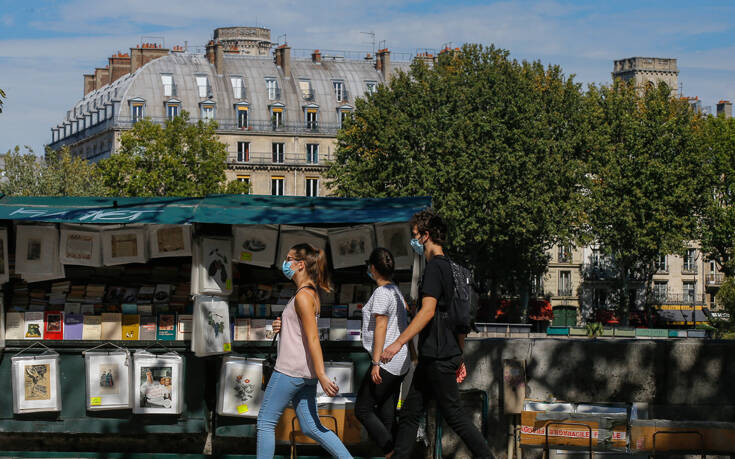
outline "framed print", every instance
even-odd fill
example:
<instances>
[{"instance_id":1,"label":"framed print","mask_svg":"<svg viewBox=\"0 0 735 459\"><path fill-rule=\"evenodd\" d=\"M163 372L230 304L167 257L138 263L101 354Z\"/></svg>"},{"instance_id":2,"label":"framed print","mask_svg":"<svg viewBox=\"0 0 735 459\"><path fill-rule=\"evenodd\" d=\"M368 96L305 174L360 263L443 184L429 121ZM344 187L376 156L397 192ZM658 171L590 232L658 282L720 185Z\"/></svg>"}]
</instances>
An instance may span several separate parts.
<instances>
[{"instance_id":1,"label":"framed print","mask_svg":"<svg viewBox=\"0 0 735 459\"><path fill-rule=\"evenodd\" d=\"M338 386L339 390L338 395L350 394L354 393L354 362L324 362L325 370L328 377ZM317 384L317 402L320 403L329 402L331 399L322 389L320 384Z\"/></svg>"},{"instance_id":2,"label":"framed print","mask_svg":"<svg viewBox=\"0 0 735 459\"><path fill-rule=\"evenodd\" d=\"M132 394L130 389L133 369L129 352L125 350L117 350L113 351L84 351L86 375L86 395L87 411L127 409L132 408Z\"/></svg>"},{"instance_id":3,"label":"framed print","mask_svg":"<svg viewBox=\"0 0 735 459\"><path fill-rule=\"evenodd\" d=\"M59 239L59 232L55 226L28 225L17 225L16 240L16 267L15 272L22 275L28 274L34 276L49 274L53 274L58 271Z\"/></svg>"},{"instance_id":4,"label":"framed print","mask_svg":"<svg viewBox=\"0 0 735 459\"><path fill-rule=\"evenodd\" d=\"M148 225L148 233L150 256L152 258L191 256L192 252L191 237L191 225Z\"/></svg>"},{"instance_id":5,"label":"framed print","mask_svg":"<svg viewBox=\"0 0 735 459\"><path fill-rule=\"evenodd\" d=\"M217 297L201 295L196 297L192 321L192 333L191 350L199 357L226 353L231 352L231 332L228 303Z\"/></svg>"},{"instance_id":6,"label":"framed print","mask_svg":"<svg viewBox=\"0 0 735 459\"><path fill-rule=\"evenodd\" d=\"M102 231L103 264L107 266L132 263L143 263L147 261L146 252L146 230L142 227L125 227L121 228Z\"/></svg>"},{"instance_id":7,"label":"framed print","mask_svg":"<svg viewBox=\"0 0 735 459\"><path fill-rule=\"evenodd\" d=\"M262 362L254 361L238 356L226 356L223 361L220 375L217 413L222 416L232 416L248 418L256 418L263 401L264 392L261 387L262 379Z\"/></svg>"},{"instance_id":8,"label":"framed print","mask_svg":"<svg viewBox=\"0 0 735 459\"><path fill-rule=\"evenodd\" d=\"M98 267L102 267L102 253L101 232L93 227L72 225L63 225L60 230L59 259L62 264Z\"/></svg>"},{"instance_id":9,"label":"framed print","mask_svg":"<svg viewBox=\"0 0 735 459\"><path fill-rule=\"evenodd\" d=\"M199 287L199 292L203 294L218 295L229 295L232 291L232 238L227 238L203 237L201 240L201 255L199 269L200 274Z\"/></svg>"},{"instance_id":10,"label":"framed print","mask_svg":"<svg viewBox=\"0 0 735 459\"><path fill-rule=\"evenodd\" d=\"M52 351L46 351L42 354L33 356L16 356L11 358L11 370L13 397L13 413L18 414L37 412L48 412L61 411L59 367L59 355Z\"/></svg>"},{"instance_id":11,"label":"framed print","mask_svg":"<svg viewBox=\"0 0 735 459\"><path fill-rule=\"evenodd\" d=\"M278 240L278 225L248 225L246 226L233 226L234 239L233 250L233 259L235 262L253 265L263 267L269 267L273 266L275 259Z\"/></svg>"},{"instance_id":12,"label":"framed print","mask_svg":"<svg viewBox=\"0 0 735 459\"><path fill-rule=\"evenodd\" d=\"M133 413L140 414L180 414L182 410L183 390L183 358L178 354L173 352L157 355L144 351L136 351L133 357L134 369L132 384L134 388L133 399Z\"/></svg>"},{"instance_id":13,"label":"framed print","mask_svg":"<svg viewBox=\"0 0 735 459\"><path fill-rule=\"evenodd\" d=\"M366 225L353 227L329 230L329 240L334 270L335 269L364 265L374 247L374 239L372 226Z\"/></svg>"},{"instance_id":14,"label":"framed print","mask_svg":"<svg viewBox=\"0 0 735 459\"><path fill-rule=\"evenodd\" d=\"M289 250L294 246L301 243L308 243L321 250L325 250L327 239L327 230L318 228L310 228L294 226L281 225L279 239L278 257L276 260L276 266L280 267L283 261L285 260Z\"/></svg>"},{"instance_id":15,"label":"framed print","mask_svg":"<svg viewBox=\"0 0 735 459\"><path fill-rule=\"evenodd\" d=\"M8 283L9 277L8 249L8 233L6 228L0 228L0 284Z\"/></svg>"},{"instance_id":16,"label":"framed print","mask_svg":"<svg viewBox=\"0 0 735 459\"><path fill-rule=\"evenodd\" d=\"M393 256L396 270L407 270L412 268L413 252L410 247L411 231L407 222L405 223L385 223L375 224L375 229L377 246L385 248L389 250Z\"/></svg>"}]
</instances>

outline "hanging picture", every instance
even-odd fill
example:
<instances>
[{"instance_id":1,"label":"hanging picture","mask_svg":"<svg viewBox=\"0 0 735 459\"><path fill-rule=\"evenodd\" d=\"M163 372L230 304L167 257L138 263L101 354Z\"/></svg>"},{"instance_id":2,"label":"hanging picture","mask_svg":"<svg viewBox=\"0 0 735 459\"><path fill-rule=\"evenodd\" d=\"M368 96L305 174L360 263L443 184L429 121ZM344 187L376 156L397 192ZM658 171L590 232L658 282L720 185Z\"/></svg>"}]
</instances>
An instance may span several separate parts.
<instances>
[{"instance_id":1,"label":"hanging picture","mask_svg":"<svg viewBox=\"0 0 735 459\"><path fill-rule=\"evenodd\" d=\"M133 263L142 263L146 262L146 242L145 244L146 230L142 227L124 227L122 228L107 230L102 233L103 261L105 266Z\"/></svg>"},{"instance_id":2,"label":"hanging picture","mask_svg":"<svg viewBox=\"0 0 735 459\"><path fill-rule=\"evenodd\" d=\"M150 257L153 258L191 256L192 252L191 241L191 225L148 225L148 235L150 250Z\"/></svg>"},{"instance_id":3,"label":"hanging picture","mask_svg":"<svg viewBox=\"0 0 735 459\"><path fill-rule=\"evenodd\" d=\"M231 351L231 330L229 316L229 304L218 297L200 295L196 297L193 316L191 350L199 357L226 353Z\"/></svg>"},{"instance_id":4,"label":"hanging picture","mask_svg":"<svg viewBox=\"0 0 735 459\"><path fill-rule=\"evenodd\" d=\"M86 226L64 225L60 231L59 257L62 264L98 267L102 266L102 255L101 232L90 227Z\"/></svg>"},{"instance_id":5,"label":"hanging picture","mask_svg":"<svg viewBox=\"0 0 735 459\"><path fill-rule=\"evenodd\" d=\"M282 263L285 259L290 249L297 244L308 243L321 250L325 250L327 239L327 230L323 229L281 225L280 230L278 256L276 260L276 266L280 267Z\"/></svg>"},{"instance_id":6,"label":"hanging picture","mask_svg":"<svg viewBox=\"0 0 735 459\"><path fill-rule=\"evenodd\" d=\"M132 384L134 388L133 399L133 413L140 414L180 414L182 410L183 387L182 374L182 357L178 354L173 352L157 355L144 351L136 351L133 357L134 369Z\"/></svg>"},{"instance_id":7,"label":"hanging picture","mask_svg":"<svg viewBox=\"0 0 735 459\"><path fill-rule=\"evenodd\" d=\"M222 295L229 295L232 291L232 238L203 237L201 240L201 248L199 292L203 294Z\"/></svg>"},{"instance_id":8,"label":"hanging picture","mask_svg":"<svg viewBox=\"0 0 735 459\"><path fill-rule=\"evenodd\" d=\"M58 271L59 257L59 233L55 226L27 225L17 225L16 244L15 272L22 275L28 274L34 276L54 274Z\"/></svg>"},{"instance_id":9,"label":"hanging picture","mask_svg":"<svg viewBox=\"0 0 735 459\"><path fill-rule=\"evenodd\" d=\"M226 356L223 360L219 383L219 392L217 408L217 413L222 416L234 416L248 418L256 418L263 401L262 378L262 362L247 360L243 357L233 356Z\"/></svg>"},{"instance_id":10,"label":"hanging picture","mask_svg":"<svg viewBox=\"0 0 735 459\"><path fill-rule=\"evenodd\" d=\"M327 377L337 385L339 389L338 395L350 394L354 393L354 362L324 362L325 371L327 375ZM328 402L330 399L323 390L320 384L317 384L317 402L320 403Z\"/></svg>"},{"instance_id":11,"label":"hanging picture","mask_svg":"<svg viewBox=\"0 0 735 459\"><path fill-rule=\"evenodd\" d=\"M87 410L92 411L103 410L126 409L132 408L132 400L130 388L130 383L132 375L132 362L129 352L125 350L116 350L114 351L90 351L84 352L86 373L86 395Z\"/></svg>"},{"instance_id":12,"label":"hanging picture","mask_svg":"<svg viewBox=\"0 0 735 459\"><path fill-rule=\"evenodd\" d=\"M278 225L249 225L247 226L233 226L234 239L233 252L233 260L236 262L264 267L271 267L274 263L278 241Z\"/></svg>"},{"instance_id":13,"label":"hanging picture","mask_svg":"<svg viewBox=\"0 0 735 459\"><path fill-rule=\"evenodd\" d=\"M61 411L59 367L59 355L52 351L47 351L42 354L33 356L16 356L11 359L11 365L13 397L13 413L18 414L37 412Z\"/></svg>"},{"instance_id":14,"label":"hanging picture","mask_svg":"<svg viewBox=\"0 0 735 459\"><path fill-rule=\"evenodd\" d=\"M333 267L337 269L355 266L363 266L370 255L374 247L373 227L366 225L347 228L329 230L329 241L332 255Z\"/></svg>"},{"instance_id":15,"label":"hanging picture","mask_svg":"<svg viewBox=\"0 0 735 459\"><path fill-rule=\"evenodd\" d=\"M6 228L0 228L0 284L8 283L9 277L8 249L8 233Z\"/></svg>"},{"instance_id":16,"label":"hanging picture","mask_svg":"<svg viewBox=\"0 0 735 459\"><path fill-rule=\"evenodd\" d=\"M408 223L381 223L375 225L376 238L377 246L388 249L394 257L395 270L404 270L411 269L413 258L413 252L410 247L411 232Z\"/></svg>"}]
</instances>

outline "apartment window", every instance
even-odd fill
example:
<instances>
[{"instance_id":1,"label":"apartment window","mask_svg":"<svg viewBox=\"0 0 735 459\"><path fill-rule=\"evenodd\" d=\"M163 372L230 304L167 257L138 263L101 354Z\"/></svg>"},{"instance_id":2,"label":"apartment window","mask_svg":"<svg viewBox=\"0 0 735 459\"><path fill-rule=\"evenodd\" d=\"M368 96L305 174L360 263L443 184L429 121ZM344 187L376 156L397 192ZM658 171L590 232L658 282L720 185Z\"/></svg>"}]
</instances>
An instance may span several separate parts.
<instances>
[{"instance_id":1,"label":"apartment window","mask_svg":"<svg viewBox=\"0 0 735 459\"><path fill-rule=\"evenodd\" d=\"M657 259L656 262L656 268L658 272L668 272L667 257L665 254L660 254Z\"/></svg>"},{"instance_id":2,"label":"apartment window","mask_svg":"<svg viewBox=\"0 0 735 459\"><path fill-rule=\"evenodd\" d=\"M558 263L572 263L572 247L568 245L563 245L558 247Z\"/></svg>"},{"instance_id":3,"label":"apartment window","mask_svg":"<svg viewBox=\"0 0 735 459\"><path fill-rule=\"evenodd\" d=\"M248 106L237 106L237 127L241 129L248 129Z\"/></svg>"},{"instance_id":4,"label":"apartment window","mask_svg":"<svg viewBox=\"0 0 735 459\"><path fill-rule=\"evenodd\" d=\"M215 106L212 104L202 104L201 107L201 118L206 121L213 120L215 116Z\"/></svg>"},{"instance_id":5,"label":"apartment window","mask_svg":"<svg viewBox=\"0 0 735 459\"><path fill-rule=\"evenodd\" d=\"M654 281L654 287L653 291L656 301L660 303L666 301L668 296L668 281Z\"/></svg>"},{"instance_id":6,"label":"apartment window","mask_svg":"<svg viewBox=\"0 0 735 459\"><path fill-rule=\"evenodd\" d=\"M318 108L306 108L305 111L306 128L311 130L318 129Z\"/></svg>"},{"instance_id":7,"label":"apartment window","mask_svg":"<svg viewBox=\"0 0 735 459\"><path fill-rule=\"evenodd\" d=\"M238 76L232 76L230 79L233 91L233 97L236 99L240 99L244 97L243 92L243 81L242 77Z\"/></svg>"},{"instance_id":8,"label":"apartment window","mask_svg":"<svg viewBox=\"0 0 735 459\"><path fill-rule=\"evenodd\" d=\"M198 94L200 98L204 98L208 97L208 84L207 77L205 76L197 76L195 77L198 90Z\"/></svg>"},{"instance_id":9,"label":"apartment window","mask_svg":"<svg viewBox=\"0 0 735 459\"><path fill-rule=\"evenodd\" d=\"M715 261L714 260L710 260L709 263L709 272L713 274L717 273L717 266Z\"/></svg>"},{"instance_id":10,"label":"apartment window","mask_svg":"<svg viewBox=\"0 0 735 459\"><path fill-rule=\"evenodd\" d=\"M174 96L174 89L173 76L169 74L162 74L161 79L163 87L163 93L164 97L170 97Z\"/></svg>"},{"instance_id":11,"label":"apartment window","mask_svg":"<svg viewBox=\"0 0 735 459\"><path fill-rule=\"evenodd\" d=\"M306 159L307 163L316 164L319 162L319 144L306 144Z\"/></svg>"},{"instance_id":12,"label":"apartment window","mask_svg":"<svg viewBox=\"0 0 735 459\"><path fill-rule=\"evenodd\" d=\"M99 121L99 114L98 112L94 112L92 116L92 121L93 125L96 125Z\"/></svg>"},{"instance_id":13,"label":"apartment window","mask_svg":"<svg viewBox=\"0 0 735 459\"><path fill-rule=\"evenodd\" d=\"M696 249L687 249L684 257L684 261L683 270L689 272L696 272Z\"/></svg>"},{"instance_id":14,"label":"apartment window","mask_svg":"<svg viewBox=\"0 0 735 459\"><path fill-rule=\"evenodd\" d=\"M333 81L333 85L335 93L336 99L339 102L346 100L346 96L344 82L342 81Z\"/></svg>"},{"instance_id":15,"label":"apartment window","mask_svg":"<svg viewBox=\"0 0 735 459\"><path fill-rule=\"evenodd\" d=\"M248 192L249 194L251 189L250 186L250 176L248 175L237 175L236 180L239 182L244 183L248 185Z\"/></svg>"},{"instance_id":16,"label":"apartment window","mask_svg":"<svg viewBox=\"0 0 735 459\"><path fill-rule=\"evenodd\" d=\"M266 84L268 95L269 100L278 100L280 97L280 89L278 83L276 79L268 78L270 79L266 79Z\"/></svg>"},{"instance_id":17,"label":"apartment window","mask_svg":"<svg viewBox=\"0 0 735 459\"><path fill-rule=\"evenodd\" d=\"M306 197L314 197L319 196L319 179L312 177L306 177Z\"/></svg>"},{"instance_id":18,"label":"apartment window","mask_svg":"<svg viewBox=\"0 0 735 459\"><path fill-rule=\"evenodd\" d=\"M299 83L299 88L301 92L302 96L304 100L313 100L313 91L312 89L310 80L300 80Z\"/></svg>"},{"instance_id":19,"label":"apartment window","mask_svg":"<svg viewBox=\"0 0 735 459\"><path fill-rule=\"evenodd\" d=\"M571 271L560 271L559 273L558 296L571 296L572 289L571 286Z\"/></svg>"},{"instance_id":20,"label":"apartment window","mask_svg":"<svg viewBox=\"0 0 735 459\"><path fill-rule=\"evenodd\" d=\"M284 163L284 157L285 143L272 143L272 155L273 163Z\"/></svg>"},{"instance_id":21,"label":"apartment window","mask_svg":"<svg viewBox=\"0 0 735 459\"><path fill-rule=\"evenodd\" d=\"M166 115L168 120L172 121L175 117L179 116L179 104L177 103L168 103L166 107Z\"/></svg>"},{"instance_id":22,"label":"apartment window","mask_svg":"<svg viewBox=\"0 0 735 459\"><path fill-rule=\"evenodd\" d=\"M352 114L351 108L348 104L345 108L338 108L338 112L339 128L341 129L346 119Z\"/></svg>"},{"instance_id":23,"label":"apartment window","mask_svg":"<svg viewBox=\"0 0 735 459\"><path fill-rule=\"evenodd\" d=\"M271 194L275 196L284 196L284 177L280 176L271 177Z\"/></svg>"},{"instance_id":24,"label":"apartment window","mask_svg":"<svg viewBox=\"0 0 735 459\"><path fill-rule=\"evenodd\" d=\"M249 162L249 146L250 142L239 141L237 144L237 162Z\"/></svg>"},{"instance_id":25,"label":"apartment window","mask_svg":"<svg viewBox=\"0 0 735 459\"><path fill-rule=\"evenodd\" d=\"M142 119L143 117L143 111L144 103L142 102L135 102L131 103L131 108L132 122L135 123Z\"/></svg>"},{"instance_id":26,"label":"apartment window","mask_svg":"<svg viewBox=\"0 0 735 459\"><path fill-rule=\"evenodd\" d=\"M273 129L277 129L283 127L283 107L271 107L271 117L272 125Z\"/></svg>"},{"instance_id":27,"label":"apartment window","mask_svg":"<svg viewBox=\"0 0 735 459\"><path fill-rule=\"evenodd\" d=\"M683 301L687 303L694 303L695 299L695 295L696 283L694 282L683 282L683 292L684 294Z\"/></svg>"},{"instance_id":28,"label":"apartment window","mask_svg":"<svg viewBox=\"0 0 735 459\"><path fill-rule=\"evenodd\" d=\"M368 94L375 94L377 90L377 82L373 81L367 81L366 84L366 86Z\"/></svg>"}]
</instances>

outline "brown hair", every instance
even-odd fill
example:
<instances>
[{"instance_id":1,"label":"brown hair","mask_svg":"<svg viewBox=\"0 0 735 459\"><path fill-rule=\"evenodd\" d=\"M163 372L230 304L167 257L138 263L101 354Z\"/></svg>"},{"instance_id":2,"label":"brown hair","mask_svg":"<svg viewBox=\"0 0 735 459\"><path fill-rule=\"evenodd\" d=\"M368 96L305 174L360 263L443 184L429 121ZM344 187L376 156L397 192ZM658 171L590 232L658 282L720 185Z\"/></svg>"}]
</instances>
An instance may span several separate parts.
<instances>
[{"instance_id":1,"label":"brown hair","mask_svg":"<svg viewBox=\"0 0 735 459\"><path fill-rule=\"evenodd\" d=\"M368 260L368 263L373 266L378 273L384 278L389 279L393 276L394 270L394 260L390 251L386 248L378 247L372 251Z\"/></svg>"},{"instance_id":2,"label":"brown hair","mask_svg":"<svg viewBox=\"0 0 735 459\"><path fill-rule=\"evenodd\" d=\"M427 209L420 211L413 216L410 222L411 227L416 226L419 234L422 234L428 232L432 242L441 246L445 245L447 232L447 227L440 216L431 208L427 208Z\"/></svg>"},{"instance_id":3,"label":"brown hair","mask_svg":"<svg viewBox=\"0 0 735 459\"><path fill-rule=\"evenodd\" d=\"M306 272L317 287L327 292L332 290L329 273L327 267L326 252L307 243L301 243L290 248L296 252L294 259L298 261L304 261Z\"/></svg>"}]
</instances>

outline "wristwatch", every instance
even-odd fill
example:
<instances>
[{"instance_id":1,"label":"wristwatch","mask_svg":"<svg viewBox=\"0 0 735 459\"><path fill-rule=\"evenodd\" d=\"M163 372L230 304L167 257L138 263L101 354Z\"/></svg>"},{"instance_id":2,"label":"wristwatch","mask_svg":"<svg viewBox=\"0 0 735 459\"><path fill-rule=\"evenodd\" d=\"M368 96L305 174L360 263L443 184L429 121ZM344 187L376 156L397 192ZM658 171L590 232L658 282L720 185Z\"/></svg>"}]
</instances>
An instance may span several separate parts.
<instances>
[{"instance_id":1,"label":"wristwatch","mask_svg":"<svg viewBox=\"0 0 735 459\"><path fill-rule=\"evenodd\" d=\"M380 362L371 362L372 366L380 366Z\"/></svg>"}]
</instances>

